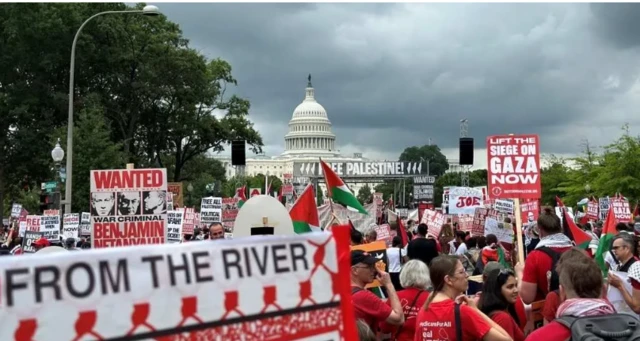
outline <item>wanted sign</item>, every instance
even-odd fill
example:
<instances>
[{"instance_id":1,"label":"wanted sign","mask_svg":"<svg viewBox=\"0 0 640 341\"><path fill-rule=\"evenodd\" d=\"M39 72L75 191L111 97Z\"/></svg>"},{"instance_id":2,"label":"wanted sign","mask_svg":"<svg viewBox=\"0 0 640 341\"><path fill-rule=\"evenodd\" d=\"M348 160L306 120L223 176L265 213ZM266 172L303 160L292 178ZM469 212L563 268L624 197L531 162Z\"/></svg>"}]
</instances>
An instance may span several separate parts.
<instances>
[{"instance_id":1,"label":"wanted sign","mask_svg":"<svg viewBox=\"0 0 640 341\"><path fill-rule=\"evenodd\" d=\"M36 251L34 246L33 245L35 242L43 236L43 233L39 232L29 231L25 231L25 234L22 241L22 246L21 246L24 253L35 253Z\"/></svg>"},{"instance_id":2,"label":"wanted sign","mask_svg":"<svg viewBox=\"0 0 640 341\"><path fill-rule=\"evenodd\" d=\"M57 340L197 340L264 340L266 335L275 340L342 340L357 340L353 313L342 308L341 299L350 300L349 271L349 234L347 228L333 233L321 232L287 236L275 236L172 245L152 245L140 247L115 248L101 252L88 252L80 257L75 253L61 253L53 257L34 257L26 263L21 257L11 257L0 263L0 340L41 340L48 335Z\"/></svg>"},{"instance_id":3,"label":"wanted sign","mask_svg":"<svg viewBox=\"0 0 640 341\"><path fill-rule=\"evenodd\" d=\"M105 248L125 246L165 243L167 204L168 199L167 190L166 169L125 169L121 170L91 170L90 179L91 236L92 248Z\"/></svg>"}]
</instances>

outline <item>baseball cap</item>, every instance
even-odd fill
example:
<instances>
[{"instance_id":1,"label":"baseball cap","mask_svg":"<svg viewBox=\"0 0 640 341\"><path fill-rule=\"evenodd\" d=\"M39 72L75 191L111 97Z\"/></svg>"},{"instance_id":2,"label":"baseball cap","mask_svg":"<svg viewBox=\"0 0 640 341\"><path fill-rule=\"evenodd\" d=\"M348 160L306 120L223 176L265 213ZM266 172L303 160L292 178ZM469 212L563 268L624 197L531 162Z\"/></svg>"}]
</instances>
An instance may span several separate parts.
<instances>
[{"instance_id":1,"label":"baseball cap","mask_svg":"<svg viewBox=\"0 0 640 341\"><path fill-rule=\"evenodd\" d=\"M494 261L491 261L486 264L483 272L483 276L488 276L491 272L495 271L499 271L505 268L498 262Z\"/></svg>"},{"instance_id":2,"label":"baseball cap","mask_svg":"<svg viewBox=\"0 0 640 341\"><path fill-rule=\"evenodd\" d=\"M357 264L362 263L369 265L373 265L373 264L377 263L378 260L373 256L367 252L360 250L355 250L351 251L351 264L352 266Z\"/></svg>"},{"instance_id":3,"label":"baseball cap","mask_svg":"<svg viewBox=\"0 0 640 341\"><path fill-rule=\"evenodd\" d=\"M50 242L45 238L43 237L33 242L34 245L39 246L47 247L50 246Z\"/></svg>"}]
</instances>

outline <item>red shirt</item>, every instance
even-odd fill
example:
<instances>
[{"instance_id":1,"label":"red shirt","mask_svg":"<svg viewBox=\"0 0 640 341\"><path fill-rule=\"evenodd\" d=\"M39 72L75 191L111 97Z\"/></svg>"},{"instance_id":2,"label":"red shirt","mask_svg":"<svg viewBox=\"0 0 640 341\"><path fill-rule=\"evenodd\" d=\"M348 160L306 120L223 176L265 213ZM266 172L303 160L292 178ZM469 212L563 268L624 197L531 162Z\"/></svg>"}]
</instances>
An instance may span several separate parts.
<instances>
[{"instance_id":1,"label":"red shirt","mask_svg":"<svg viewBox=\"0 0 640 341\"><path fill-rule=\"evenodd\" d=\"M527 323L527 316L524 303L520 297L519 296L514 304L515 310L519 320L519 326L523 331Z\"/></svg>"},{"instance_id":2,"label":"red shirt","mask_svg":"<svg viewBox=\"0 0 640 341\"><path fill-rule=\"evenodd\" d=\"M541 340L548 341L563 341L567 340L571 337L571 333L569 329L557 322L553 321L546 325L541 327L529 334L526 340L537 341Z\"/></svg>"},{"instance_id":3,"label":"red shirt","mask_svg":"<svg viewBox=\"0 0 640 341\"><path fill-rule=\"evenodd\" d=\"M542 315L548 322L555 320L557 311L559 307L560 303L560 297L555 291L551 291L546 297L544 306L542 310Z\"/></svg>"},{"instance_id":4,"label":"red shirt","mask_svg":"<svg viewBox=\"0 0 640 341\"><path fill-rule=\"evenodd\" d=\"M456 340L456 331L454 309L455 302L450 299L439 302L431 302L427 310L421 309L416 320L416 329L414 341L441 340ZM480 340L490 331L491 327L483 317L479 315L478 311L466 305L460 305L460 313L462 333L463 341Z\"/></svg>"},{"instance_id":5,"label":"red shirt","mask_svg":"<svg viewBox=\"0 0 640 341\"><path fill-rule=\"evenodd\" d=\"M380 298L368 290L364 289L357 292L351 295L353 305L356 319L362 319L375 333L378 329L377 326L386 320L392 312L391 307L383 302Z\"/></svg>"},{"instance_id":6,"label":"red shirt","mask_svg":"<svg viewBox=\"0 0 640 341\"><path fill-rule=\"evenodd\" d=\"M398 292L397 294L403 309L405 321L400 332L395 340L400 341L409 341L414 339L415 329L416 318L420 310L424 305L430 293L426 291L421 291L419 298L417 296L420 290L415 288L408 288ZM381 325L381 329L383 333L390 333L395 337L398 327L383 322ZM411 305L415 300L415 303L412 307ZM390 305L390 303L387 299L387 304Z\"/></svg>"},{"instance_id":7,"label":"red shirt","mask_svg":"<svg viewBox=\"0 0 640 341\"><path fill-rule=\"evenodd\" d=\"M512 337L513 341L524 341L525 337L523 331L510 314L504 311L499 311L491 314L491 319L499 325Z\"/></svg>"},{"instance_id":8,"label":"red shirt","mask_svg":"<svg viewBox=\"0 0 640 341\"><path fill-rule=\"evenodd\" d=\"M534 250L526 257L523 278L523 282L532 283L537 284L537 293L535 301L541 300L545 298L549 291L547 277L547 272L551 271L552 263L552 259L543 252L538 250ZM551 248L557 252L562 253L572 248L570 247L564 247L560 248Z\"/></svg>"}]
</instances>

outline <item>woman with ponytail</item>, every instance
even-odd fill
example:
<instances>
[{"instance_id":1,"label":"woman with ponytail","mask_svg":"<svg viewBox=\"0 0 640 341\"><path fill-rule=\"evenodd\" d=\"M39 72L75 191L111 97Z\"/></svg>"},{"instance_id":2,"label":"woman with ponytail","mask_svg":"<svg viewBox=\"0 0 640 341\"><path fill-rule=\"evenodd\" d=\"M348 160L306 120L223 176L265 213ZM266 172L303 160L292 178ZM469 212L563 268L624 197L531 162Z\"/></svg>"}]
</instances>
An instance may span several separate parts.
<instances>
[{"instance_id":1,"label":"woman with ponytail","mask_svg":"<svg viewBox=\"0 0 640 341\"><path fill-rule=\"evenodd\" d=\"M468 276L462 264L457 257L445 255L435 258L430 264L430 275L434 290L419 313L416 322L416 330L413 341L441 340L474 341L478 340L489 341L512 341L511 337L507 332L478 309L474 300L464 295L468 285Z\"/></svg>"}]
</instances>

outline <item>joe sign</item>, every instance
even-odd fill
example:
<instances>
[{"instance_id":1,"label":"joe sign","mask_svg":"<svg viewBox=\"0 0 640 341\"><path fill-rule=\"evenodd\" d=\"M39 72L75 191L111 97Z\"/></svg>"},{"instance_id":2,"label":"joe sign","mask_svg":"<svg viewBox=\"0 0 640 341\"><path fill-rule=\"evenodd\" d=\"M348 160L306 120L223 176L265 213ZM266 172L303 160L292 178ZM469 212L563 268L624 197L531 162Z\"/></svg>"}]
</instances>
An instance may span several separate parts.
<instances>
[{"instance_id":1,"label":"joe sign","mask_svg":"<svg viewBox=\"0 0 640 341\"><path fill-rule=\"evenodd\" d=\"M537 135L508 135L504 136L488 136L487 141L488 163L488 178L489 191L494 199L518 198L523 199L537 199L541 197L540 169L539 139Z\"/></svg>"}]
</instances>

